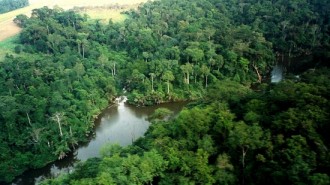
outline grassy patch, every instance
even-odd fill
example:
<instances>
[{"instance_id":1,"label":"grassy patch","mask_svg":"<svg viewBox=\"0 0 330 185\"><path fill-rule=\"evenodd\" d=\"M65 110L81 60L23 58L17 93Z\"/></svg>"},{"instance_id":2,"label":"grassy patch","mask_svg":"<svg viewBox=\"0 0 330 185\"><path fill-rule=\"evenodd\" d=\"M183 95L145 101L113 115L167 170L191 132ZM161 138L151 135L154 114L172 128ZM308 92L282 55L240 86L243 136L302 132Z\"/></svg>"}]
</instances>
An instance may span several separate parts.
<instances>
[{"instance_id":1,"label":"grassy patch","mask_svg":"<svg viewBox=\"0 0 330 185\"><path fill-rule=\"evenodd\" d=\"M2 60L8 52L9 55L10 54L14 54L14 49L18 44L19 35L17 33L17 35L10 37L0 42L0 60Z\"/></svg>"},{"instance_id":2,"label":"grassy patch","mask_svg":"<svg viewBox=\"0 0 330 185\"><path fill-rule=\"evenodd\" d=\"M128 16L122 13L131 9L137 9L140 4L138 3L132 3L133 1L130 3L132 4L117 4L119 3L99 6L92 6L74 7L75 11L81 14L86 14L92 19L96 19L100 20L104 23L108 23L108 22L111 18L113 22L123 22L127 17ZM135 1L138 2L140 1Z\"/></svg>"},{"instance_id":3,"label":"grassy patch","mask_svg":"<svg viewBox=\"0 0 330 185\"><path fill-rule=\"evenodd\" d=\"M91 9L84 11L83 11L79 13L87 14L90 18L95 19L99 19L103 21L101 22L107 23L111 18L113 21L114 22L121 22L125 20L127 16L123 14L121 14L122 10L118 11L120 10L99 9Z\"/></svg>"},{"instance_id":4,"label":"grassy patch","mask_svg":"<svg viewBox=\"0 0 330 185\"><path fill-rule=\"evenodd\" d=\"M54 6L58 6L66 10L71 9L75 7L99 7L112 5L129 6L129 9L136 7L141 3L147 2L149 0L127 0L123 1L113 0L92 0L94 1L86 0L58 0L54 1L44 0L30 0L30 6L15 10L4 14L0 14L0 42L7 38L11 37L19 33L21 29L16 26L12 21L17 15L22 14L30 15L33 9L40 8L44 6L48 6L49 8L53 8ZM125 9L117 10L96 10L90 9L83 13L88 14L92 18L104 20L107 23L110 18L116 22L125 20L125 15L120 14L120 11L125 11Z\"/></svg>"},{"instance_id":5,"label":"grassy patch","mask_svg":"<svg viewBox=\"0 0 330 185\"><path fill-rule=\"evenodd\" d=\"M8 49L14 49L14 48L17 44L19 40L19 35L15 35L15 36L8 38L0 42L0 48L3 49L3 48Z\"/></svg>"}]
</instances>

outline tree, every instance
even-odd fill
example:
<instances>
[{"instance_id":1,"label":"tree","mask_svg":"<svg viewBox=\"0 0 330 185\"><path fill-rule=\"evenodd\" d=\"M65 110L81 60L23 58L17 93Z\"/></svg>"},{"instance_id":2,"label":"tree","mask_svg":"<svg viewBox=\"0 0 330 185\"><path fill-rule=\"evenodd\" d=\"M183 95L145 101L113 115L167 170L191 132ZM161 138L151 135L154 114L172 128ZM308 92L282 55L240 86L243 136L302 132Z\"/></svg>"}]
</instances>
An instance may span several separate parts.
<instances>
[{"instance_id":1,"label":"tree","mask_svg":"<svg viewBox=\"0 0 330 185\"><path fill-rule=\"evenodd\" d=\"M155 73L149 73L149 74L151 78L151 85L152 89L151 89L153 93L154 91L154 81Z\"/></svg>"},{"instance_id":2,"label":"tree","mask_svg":"<svg viewBox=\"0 0 330 185\"><path fill-rule=\"evenodd\" d=\"M201 69L200 69L203 76L204 76L205 80L205 88L207 88L208 82L208 75L210 74L210 70L206 65L202 65Z\"/></svg>"},{"instance_id":3,"label":"tree","mask_svg":"<svg viewBox=\"0 0 330 185\"><path fill-rule=\"evenodd\" d=\"M83 58L85 58L85 54L86 46L88 45L88 41L87 39L89 35L90 34L86 33L82 32L84 33L77 33L77 37L76 42L78 47L78 51L79 55L81 50L82 53L81 54Z\"/></svg>"},{"instance_id":4,"label":"tree","mask_svg":"<svg viewBox=\"0 0 330 185\"><path fill-rule=\"evenodd\" d=\"M175 78L172 72L170 71L165 71L163 75L162 74L162 79L167 82L167 94L169 94L170 90L170 81L173 81Z\"/></svg>"},{"instance_id":5,"label":"tree","mask_svg":"<svg viewBox=\"0 0 330 185\"><path fill-rule=\"evenodd\" d=\"M63 137L62 126L62 121L64 117L64 113L57 112L50 118L57 123L59 128L60 136Z\"/></svg>"},{"instance_id":6,"label":"tree","mask_svg":"<svg viewBox=\"0 0 330 185\"><path fill-rule=\"evenodd\" d=\"M243 122L238 122L240 123L235 124L233 130L230 131L228 140L228 144L234 148L239 148L241 151L241 157L243 172L242 183L244 184L245 179L244 172L246 165L246 156L248 151L251 150L255 150L261 148L265 146L265 142L267 142L267 138L265 138L262 128L258 125L257 124L253 124L252 126L247 125Z\"/></svg>"},{"instance_id":7,"label":"tree","mask_svg":"<svg viewBox=\"0 0 330 185\"><path fill-rule=\"evenodd\" d=\"M14 20L13 20L15 24L16 24L20 27L22 28L26 26L28 20L28 16L23 14L20 14L16 16Z\"/></svg>"},{"instance_id":8,"label":"tree","mask_svg":"<svg viewBox=\"0 0 330 185\"><path fill-rule=\"evenodd\" d=\"M190 58L191 60L192 61L196 63L194 64L196 64L203 59L204 55L203 49L202 51L201 49L194 47L187 47L189 48L185 49L184 53L186 54L187 58L187 62L190 62Z\"/></svg>"},{"instance_id":9,"label":"tree","mask_svg":"<svg viewBox=\"0 0 330 185\"><path fill-rule=\"evenodd\" d=\"M170 109L164 108L158 108L158 110L157 108L151 116L150 115L148 119L152 121L156 121L168 119L173 113L173 111L168 110Z\"/></svg>"},{"instance_id":10,"label":"tree","mask_svg":"<svg viewBox=\"0 0 330 185\"><path fill-rule=\"evenodd\" d=\"M189 63L184 64L186 65L181 65L181 67L180 67L184 74L184 82L189 85L190 74L193 70L193 66Z\"/></svg>"},{"instance_id":11,"label":"tree","mask_svg":"<svg viewBox=\"0 0 330 185\"><path fill-rule=\"evenodd\" d=\"M75 142L86 141L86 135L93 129L93 120L116 94L125 88L130 103L146 105L172 100L198 99L174 121L160 121L152 124L146 136L132 146L123 149L118 155L108 156L96 163L91 175L73 177L69 175L56 184L93 183L108 178L110 183L135 184L151 183L168 184L238 184L237 179L243 179L248 184L300 184L327 183L329 164L328 144L329 116L329 81L328 68L319 74L317 67L326 66L329 59L329 3L325 0L314 1L226 0L167 0L149 2L136 9L127 11L128 18L124 22L116 23L110 21L107 25L71 11L45 8L33 10L31 18L19 17L16 21L24 26L16 46L18 52L14 55L6 55L0 62L0 151L0 181L8 181L28 168L37 168L64 156ZM293 79L269 86L265 84L253 84L253 92L250 88L252 81L261 81L269 73L274 61L290 63L297 70L305 71L311 66L316 68L297 78L288 75L285 79ZM154 149L170 164L165 170L156 168L163 173L155 173L153 164L143 159L144 154ZM55 114L66 111L59 124ZM190 86L191 75L196 83ZM257 136L261 127L262 137ZM255 143L259 139L262 144Z\"/></svg>"},{"instance_id":12,"label":"tree","mask_svg":"<svg viewBox=\"0 0 330 185\"><path fill-rule=\"evenodd\" d=\"M77 78L80 80L85 73L86 73L84 65L80 62L77 62L73 69L74 69L77 75Z\"/></svg>"},{"instance_id":13,"label":"tree","mask_svg":"<svg viewBox=\"0 0 330 185\"><path fill-rule=\"evenodd\" d=\"M66 39L62 36L57 34L50 34L47 36L48 42L47 41L48 46L52 49L52 51L54 54L59 52L61 48L60 47L61 42L62 42Z\"/></svg>"},{"instance_id":14,"label":"tree","mask_svg":"<svg viewBox=\"0 0 330 185\"><path fill-rule=\"evenodd\" d=\"M0 14L4 13L17 9L22 8L29 5L29 1L27 0L1 0L0 3Z\"/></svg>"},{"instance_id":15,"label":"tree","mask_svg":"<svg viewBox=\"0 0 330 185\"><path fill-rule=\"evenodd\" d=\"M83 39L81 42L82 52L82 57L85 58L85 53L86 47L88 44L88 40L87 39Z\"/></svg>"},{"instance_id":16,"label":"tree","mask_svg":"<svg viewBox=\"0 0 330 185\"><path fill-rule=\"evenodd\" d=\"M107 56L106 55L102 53L99 57L98 60L100 63L101 68L104 69L109 60Z\"/></svg>"},{"instance_id":17,"label":"tree","mask_svg":"<svg viewBox=\"0 0 330 185\"><path fill-rule=\"evenodd\" d=\"M145 60L145 62L148 62L148 58L149 60L152 56L153 55L147 52L143 52L142 55Z\"/></svg>"},{"instance_id":18,"label":"tree","mask_svg":"<svg viewBox=\"0 0 330 185\"><path fill-rule=\"evenodd\" d=\"M112 76L116 76L116 61L112 60L108 62L110 62L109 66L110 64L111 73L112 71Z\"/></svg>"},{"instance_id":19,"label":"tree","mask_svg":"<svg viewBox=\"0 0 330 185\"><path fill-rule=\"evenodd\" d=\"M81 54L81 43L82 43L80 39L76 39L77 47L77 51L80 56Z\"/></svg>"}]
</instances>

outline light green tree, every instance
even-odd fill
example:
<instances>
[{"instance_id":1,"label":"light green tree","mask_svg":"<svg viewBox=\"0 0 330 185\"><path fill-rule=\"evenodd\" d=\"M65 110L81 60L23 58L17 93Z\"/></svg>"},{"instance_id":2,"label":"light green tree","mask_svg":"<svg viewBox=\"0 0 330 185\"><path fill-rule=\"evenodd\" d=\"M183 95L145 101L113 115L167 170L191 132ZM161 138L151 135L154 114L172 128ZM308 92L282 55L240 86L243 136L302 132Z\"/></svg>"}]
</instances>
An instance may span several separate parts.
<instances>
[{"instance_id":1,"label":"light green tree","mask_svg":"<svg viewBox=\"0 0 330 185\"><path fill-rule=\"evenodd\" d=\"M162 78L165 82L166 80L167 86L167 92L169 95L170 91L170 82L174 80L175 78L172 72L170 71L165 71L165 72L162 76Z\"/></svg>"}]
</instances>

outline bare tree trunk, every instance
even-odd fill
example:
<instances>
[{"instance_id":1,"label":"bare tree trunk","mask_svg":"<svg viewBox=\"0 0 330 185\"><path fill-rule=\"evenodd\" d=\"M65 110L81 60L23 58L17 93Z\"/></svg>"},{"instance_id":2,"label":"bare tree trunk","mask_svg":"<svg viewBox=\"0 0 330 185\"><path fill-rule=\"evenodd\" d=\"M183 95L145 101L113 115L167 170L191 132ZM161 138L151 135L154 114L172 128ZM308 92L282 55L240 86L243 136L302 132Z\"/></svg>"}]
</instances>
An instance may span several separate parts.
<instances>
[{"instance_id":1,"label":"bare tree trunk","mask_svg":"<svg viewBox=\"0 0 330 185\"><path fill-rule=\"evenodd\" d=\"M113 64L114 70L114 77L116 74L116 64L115 63Z\"/></svg>"},{"instance_id":2,"label":"bare tree trunk","mask_svg":"<svg viewBox=\"0 0 330 185\"><path fill-rule=\"evenodd\" d=\"M64 116L60 114L62 113L60 113L56 112L54 116L51 118L58 123L58 124L59 129L60 133L61 138L63 135L61 125L61 120L60 116Z\"/></svg>"},{"instance_id":3,"label":"bare tree trunk","mask_svg":"<svg viewBox=\"0 0 330 185\"><path fill-rule=\"evenodd\" d=\"M83 59L85 55L85 48L83 44L82 46L82 55Z\"/></svg>"},{"instance_id":4,"label":"bare tree trunk","mask_svg":"<svg viewBox=\"0 0 330 185\"><path fill-rule=\"evenodd\" d=\"M187 74L187 84L189 85L190 84L190 80L189 71Z\"/></svg>"},{"instance_id":5,"label":"bare tree trunk","mask_svg":"<svg viewBox=\"0 0 330 185\"><path fill-rule=\"evenodd\" d=\"M47 33L48 36L50 34L49 27L50 26L46 25Z\"/></svg>"},{"instance_id":6,"label":"bare tree trunk","mask_svg":"<svg viewBox=\"0 0 330 185\"><path fill-rule=\"evenodd\" d=\"M28 113L26 111L26 113L28 120L29 125L32 127L31 121Z\"/></svg>"},{"instance_id":7,"label":"bare tree trunk","mask_svg":"<svg viewBox=\"0 0 330 185\"><path fill-rule=\"evenodd\" d=\"M151 83L152 87L152 92L154 92L154 88L153 83L154 83L153 79L154 81L153 76L152 74L151 79L152 85Z\"/></svg>"},{"instance_id":8,"label":"bare tree trunk","mask_svg":"<svg viewBox=\"0 0 330 185\"><path fill-rule=\"evenodd\" d=\"M246 152L243 146L242 149L242 167L245 168L245 158L247 151Z\"/></svg>"},{"instance_id":9,"label":"bare tree trunk","mask_svg":"<svg viewBox=\"0 0 330 185\"><path fill-rule=\"evenodd\" d=\"M56 115L59 128L61 137L63 136L61 125L61 124L59 116L60 115Z\"/></svg>"},{"instance_id":10,"label":"bare tree trunk","mask_svg":"<svg viewBox=\"0 0 330 185\"><path fill-rule=\"evenodd\" d=\"M245 177L244 173L245 165L245 157L247 153L248 149L245 150L244 145L242 148L242 168L243 166L242 173L242 184L244 185L245 183Z\"/></svg>"},{"instance_id":11,"label":"bare tree trunk","mask_svg":"<svg viewBox=\"0 0 330 185\"><path fill-rule=\"evenodd\" d=\"M190 83L190 75L188 71L187 76L187 80L189 86Z\"/></svg>"},{"instance_id":12,"label":"bare tree trunk","mask_svg":"<svg viewBox=\"0 0 330 185\"><path fill-rule=\"evenodd\" d=\"M81 55L80 46L81 48L80 43L78 43L77 46L78 50L78 54Z\"/></svg>"},{"instance_id":13,"label":"bare tree trunk","mask_svg":"<svg viewBox=\"0 0 330 185\"><path fill-rule=\"evenodd\" d=\"M205 88L207 88L208 84L208 76L206 75L206 76Z\"/></svg>"},{"instance_id":14,"label":"bare tree trunk","mask_svg":"<svg viewBox=\"0 0 330 185\"><path fill-rule=\"evenodd\" d=\"M257 74L258 78L258 82L261 83L262 79L262 76L261 76L257 67L254 63L253 65L253 69L254 68Z\"/></svg>"},{"instance_id":15,"label":"bare tree trunk","mask_svg":"<svg viewBox=\"0 0 330 185\"><path fill-rule=\"evenodd\" d=\"M34 142L38 143L40 138L40 133L43 129L44 131L44 128L39 128L37 129L32 129L32 137L34 141Z\"/></svg>"},{"instance_id":16,"label":"bare tree trunk","mask_svg":"<svg viewBox=\"0 0 330 185\"><path fill-rule=\"evenodd\" d=\"M72 138L73 134L72 131L71 126L69 127L70 131L70 135Z\"/></svg>"},{"instance_id":17,"label":"bare tree trunk","mask_svg":"<svg viewBox=\"0 0 330 185\"><path fill-rule=\"evenodd\" d=\"M184 83L187 84L188 83L187 80L187 76L185 72L184 75Z\"/></svg>"}]
</instances>

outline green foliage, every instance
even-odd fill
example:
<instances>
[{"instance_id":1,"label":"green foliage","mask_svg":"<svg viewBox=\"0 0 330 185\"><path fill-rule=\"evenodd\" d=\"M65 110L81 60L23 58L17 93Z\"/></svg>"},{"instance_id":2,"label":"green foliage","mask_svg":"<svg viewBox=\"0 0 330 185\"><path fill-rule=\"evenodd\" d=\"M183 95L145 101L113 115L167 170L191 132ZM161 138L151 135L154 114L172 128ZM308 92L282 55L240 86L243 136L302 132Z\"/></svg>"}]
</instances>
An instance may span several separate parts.
<instances>
[{"instance_id":1,"label":"green foliage","mask_svg":"<svg viewBox=\"0 0 330 185\"><path fill-rule=\"evenodd\" d=\"M173 120L153 122L145 136L129 148L122 148L117 145L107 146L103 150L103 157L98 165L99 172L91 180L89 175L84 175L80 179L75 179L75 175L71 174L66 177L67 181L56 180L52 182L71 182L67 184L93 182L113 184L144 184L148 183L169 184L261 184L269 183L276 184L288 183L293 184L327 184L329 180L329 172L330 166L328 149L329 145L328 129L329 125L328 107L329 74L327 70L318 70L314 73L304 73L304 80L299 82L285 81L266 87L266 92L258 92L246 91L244 86L232 82L233 86L229 91L234 95L241 95L234 97L235 101L222 95L217 95L219 86L228 86L230 80L210 87L208 94L212 98L212 102L207 100L197 104L189 109L185 109ZM276 107L281 104L282 99L286 101L292 101L296 103L288 102L287 107L282 109ZM315 83L313 75L324 76ZM317 96L320 101L313 101L313 96ZM309 94L308 101L303 94ZM79 168L88 171L89 167ZM290 93L284 93L292 91L288 87L295 90ZM310 113L314 109L319 111ZM314 108L310 110L312 104Z\"/></svg>"},{"instance_id":2,"label":"green foliage","mask_svg":"<svg viewBox=\"0 0 330 185\"><path fill-rule=\"evenodd\" d=\"M240 84L239 83L228 80L223 80L225 81L219 81L212 86L213 87L209 89L205 97L205 100L211 102L215 100L220 100L224 102L236 102L238 101L243 97L251 93L251 89Z\"/></svg>"},{"instance_id":3,"label":"green foliage","mask_svg":"<svg viewBox=\"0 0 330 185\"><path fill-rule=\"evenodd\" d=\"M102 148L103 158L91 160L81 165L75 173L47 183L52 184L145 184L149 183L172 184L281 184L325 184L329 182L329 155L327 151L329 140L329 73L328 69L308 71L297 80L287 80L275 85L263 85L261 92L253 92L248 86L256 82L260 83L269 72L277 58L304 57L310 66L322 66L329 58L329 4L325 1L281 1L195 0L165 0L148 2L136 9L126 12L129 18L121 23L110 22L105 25L69 10L43 8L33 10L30 18L19 14L14 21L23 28L19 38L20 44L11 44L17 55L8 55L0 63L0 130L1 148L0 181L8 182L26 169L44 166L48 162L64 157L78 142L85 141L93 126L92 121L116 94L117 89L126 89L130 104L148 105L171 101L203 98L198 106L185 110L173 121L156 121L150 128L146 136L129 149L116 146ZM158 111L156 117L163 117L165 111Z\"/></svg>"},{"instance_id":4,"label":"green foliage","mask_svg":"<svg viewBox=\"0 0 330 185\"><path fill-rule=\"evenodd\" d=\"M17 9L22 8L29 5L29 1L27 0L0 0L0 14L4 13Z\"/></svg>"},{"instance_id":5,"label":"green foliage","mask_svg":"<svg viewBox=\"0 0 330 185\"><path fill-rule=\"evenodd\" d=\"M6 161L13 161L20 158L11 157L16 153L21 153L22 157L30 156L31 154L36 155L36 159L30 157L23 163L20 162L19 171L14 171L11 173L7 173L12 166L8 163L2 163L2 169L6 169L1 175L1 179L8 175L18 174L29 166L35 166L40 167L55 159L64 157L67 152L80 141L84 141L93 126L92 122L95 116L100 113L103 108L107 106L108 102L107 98L111 99L116 91L109 91L114 84L113 79L107 71L98 71L94 69L84 70L86 64L78 63L70 67L65 67L62 59L52 59L47 56L40 55L38 58L31 58L27 55L22 57L7 57L1 64L1 79L3 82L1 88L0 118L2 126L1 129L1 137L4 145L10 148L8 153L1 156L1 160Z\"/></svg>"},{"instance_id":6,"label":"green foliage","mask_svg":"<svg viewBox=\"0 0 330 185\"><path fill-rule=\"evenodd\" d=\"M151 183L154 177L158 176L162 176L162 174L167 165L161 155L160 156L156 150L152 150L148 152L144 152L142 156L126 154L125 157L119 157L118 153L111 156L104 157L101 161L89 160L82 165L83 166L78 166L74 173L73 173L68 176L70 180L64 181L60 179L56 181L47 181L42 184L55 184L59 183L78 184L80 183L85 184L144 184Z\"/></svg>"},{"instance_id":7,"label":"green foliage","mask_svg":"<svg viewBox=\"0 0 330 185\"><path fill-rule=\"evenodd\" d=\"M19 14L21 15L17 15L13 21L13 22L19 26L19 27L23 27L27 25L26 24L28 20L28 16L23 14Z\"/></svg>"},{"instance_id":8,"label":"green foliage","mask_svg":"<svg viewBox=\"0 0 330 185\"><path fill-rule=\"evenodd\" d=\"M4 40L0 42L0 61L2 61L6 56L6 55L10 54L14 54L14 51L16 54L16 47L21 47L21 45L19 43L19 36L17 35L12 37L11 37Z\"/></svg>"},{"instance_id":9,"label":"green foliage","mask_svg":"<svg viewBox=\"0 0 330 185\"><path fill-rule=\"evenodd\" d=\"M96 158L92 158L90 159L89 159L85 162L77 165L74 172L70 177L75 180L82 179L95 178L97 175L99 171L99 165L101 161L100 159Z\"/></svg>"},{"instance_id":10,"label":"green foliage","mask_svg":"<svg viewBox=\"0 0 330 185\"><path fill-rule=\"evenodd\" d=\"M166 108L159 108L157 109L156 109L152 115L148 117L149 120L154 121L159 121L167 119L173 114L173 112Z\"/></svg>"},{"instance_id":11,"label":"green foliage","mask_svg":"<svg viewBox=\"0 0 330 185\"><path fill-rule=\"evenodd\" d=\"M0 98L0 106L1 138L3 145L8 152L0 156L1 161L8 161L1 164L0 182L9 181L29 168L39 168L54 160L63 158L69 152L80 142L85 142L93 127L93 120L116 94L116 82L110 71L103 69L95 58L86 58L94 55L92 53L85 57L69 48L66 44L72 42L60 34L49 34L46 38L44 34L42 38L50 41L42 41L40 37L36 36L40 40L35 40L36 44L29 47L25 45L17 56L8 55L0 64L0 79L1 83ZM74 14L59 12L44 8L40 10L34 10L32 18L28 19L25 26L34 34L35 28L43 30L37 24L43 24L44 15L53 14L47 18L49 24L48 29L57 33L61 28L60 24L55 24L54 19L63 20L65 16L79 16ZM53 54L45 53L27 53L39 48L44 50L48 45ZM106 50L110 58L118 58L118 64L124 60L120 53L112 55L112 51ZM94 51L98 56L104 49L99 46ZM77 34L72 27L66 27L72 35ZM20 37L20 42L24 42L24 35L29 33L23 31ZM79 27L78 20L74 26Z\"/></svg>"},{"instance_id":12,"label":"green foliage","mask_svg":"<svg viewBox=\"0 0 330 185\"><path fill-rule=\"evenodd\" d=\"M103 158L107 157L111 157L115 155L120 155L122 150L122 147L118 144L107 144L105 145L101 148L100 153Z\"/></svg>"}]
</instances>

